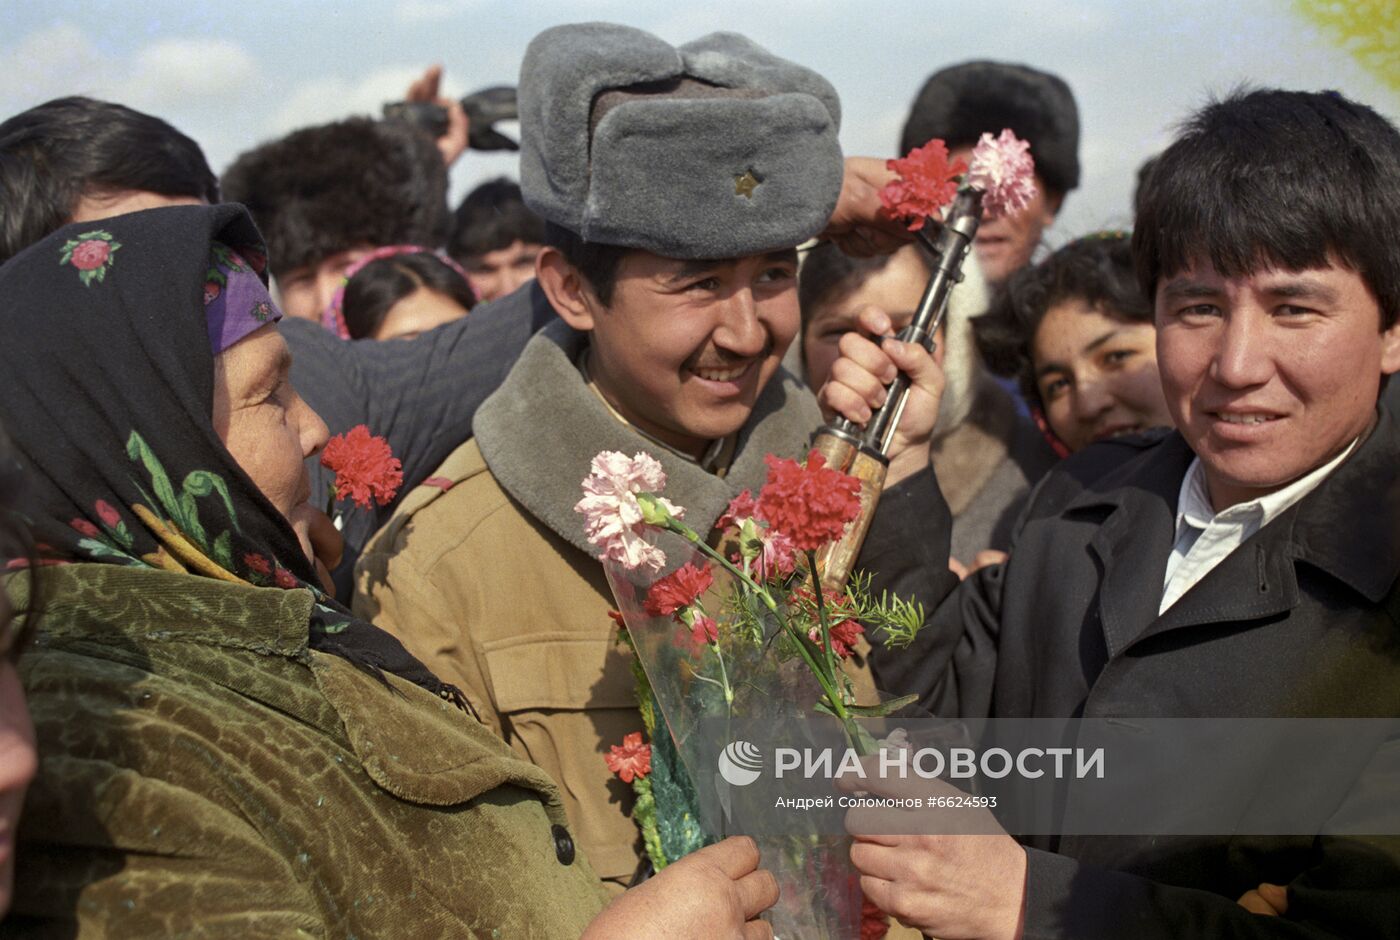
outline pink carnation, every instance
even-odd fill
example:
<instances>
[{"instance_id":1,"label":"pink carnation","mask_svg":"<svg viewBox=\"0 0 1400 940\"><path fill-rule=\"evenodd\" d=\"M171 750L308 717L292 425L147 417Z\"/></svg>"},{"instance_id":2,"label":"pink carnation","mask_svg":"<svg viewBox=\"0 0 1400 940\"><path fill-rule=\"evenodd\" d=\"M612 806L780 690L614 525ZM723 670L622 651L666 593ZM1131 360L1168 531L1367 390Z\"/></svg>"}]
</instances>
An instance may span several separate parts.
<instances>
[{"instance_id":1,"label":"pink carnation","mask_svg":"<svg viewBox=\"0 0 1400 940\"><path fill-rule=\"evenodd\" d=\"M1029 155L1030 143L1018 139L1010 129L1004 129L996 139L989 133L984 133L974 148L967 178L969 184L983 191L983 211L987 218L1018 214L1029 206L1036 193L1034 159Z\"/></svg>"},{"instance_id":2,"label":"pink carnation","mask_svg":"<svg viewBox=\"0 0 1400 940\"><path fill-rule=\"evenodd\" d=\"M732 499L725 512L715 523L715 529L722 532L731 526L738 526L745 519L755 516L757 509L757 500L749 489L745 489Z\"/></svg>"},{"instance_id":3,"label":"pink carnation","mask_svg":"<svg viewBox=\"0 0 1400 940\"><path fill-rule=\"evenodd\" d=\"M763 539L763 550L756 560L757 578L763 581L785 578L794 572L796 547L792 540L786 533L775 530L769 530Z\"/></svg>"},{"instance_id":4,"label":"pink carnation","mask_svg":"<svg viewBox=\"0 0 1400 940\"><path fill-rule=\"evenodd\" d=\"M604 451L593 457L589 476L582 481L583 497L573 509L584 515L586 536L589 543L599 547L601 559L614 561L629 569L645 568L654 573L666 565L664 553L646 540L643 533L646 526L636 497L640 493L657 494L665 485L666 475L659 462L643 451L630 458L620 452ZM658 502L675 517L680 518L685 510L658 496Z\"/></svg>"}]
</instances>

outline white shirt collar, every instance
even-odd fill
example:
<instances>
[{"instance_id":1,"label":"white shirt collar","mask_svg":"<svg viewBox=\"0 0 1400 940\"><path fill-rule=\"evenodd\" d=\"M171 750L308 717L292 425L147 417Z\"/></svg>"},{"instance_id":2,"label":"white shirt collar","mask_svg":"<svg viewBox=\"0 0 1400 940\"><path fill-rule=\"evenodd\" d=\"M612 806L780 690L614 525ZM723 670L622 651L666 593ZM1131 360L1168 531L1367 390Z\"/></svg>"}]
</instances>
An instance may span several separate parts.
<instances>
[{"instance_id":1,"label":"white shirt collar","mask_svg":"<svg viewBox=\"0 0 1400 940\"><path fill-rule=\"evenodd\" d=\"M1202 530L1215 521L1243 521L1257 518L1257 526L1262 528L1313 490L1355 449L1361 438L1357 437L1335 458L1273 493L1215 512L1209 499L1203 465L1199 457L1193 459L1183 479L1179 495L1176 522L1177 533L1181 533L1184 524Z\"/></svg>"}]
</instances>

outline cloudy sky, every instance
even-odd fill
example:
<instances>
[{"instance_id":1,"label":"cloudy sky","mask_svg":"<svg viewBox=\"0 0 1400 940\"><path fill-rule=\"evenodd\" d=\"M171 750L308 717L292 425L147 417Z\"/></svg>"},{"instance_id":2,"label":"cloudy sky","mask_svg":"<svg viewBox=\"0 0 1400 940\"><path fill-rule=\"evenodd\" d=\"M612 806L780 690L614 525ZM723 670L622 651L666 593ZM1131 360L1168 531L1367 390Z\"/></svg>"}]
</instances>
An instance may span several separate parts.
<instances>
[{"instance_id":1,"label":"cloudy sky","mask_svg":"<svg viewBox=\"0 0 1400 940\"><path fill-rule=\"evenodd\" d=\"M216 6L166 0L114 3L34 3L0 0L0 116L7 116L53 97L78 93L118 101L167 119L201 143L215 169L220 171L243 149L297 127L359 113L377 113L383 102L401 97L409 81L431 62L443 64L450 94L516 81L520 55L533 34L558 23L603 19L635 25L676 44L716 30L738 30L783 56L818 69L837 87L844 104L842 143L847 153L892 155L910 102L926 75L944 65L974 57L1022 61L1064 76L1081 106L1083 179L1050 239L1056 242L1091 229L1125 224L1135 167L1168 140L1172 126L1209 95L1245 81L1301 89L1336 88L1400 120L1400 5L1391 0L933 0L873 2L726 0L681 4L623 0L401 0L397 3L250 1ZM453 172L458 197L483 178L515 170L510 157L468 154Z\"/></svg>"}]
</instances>

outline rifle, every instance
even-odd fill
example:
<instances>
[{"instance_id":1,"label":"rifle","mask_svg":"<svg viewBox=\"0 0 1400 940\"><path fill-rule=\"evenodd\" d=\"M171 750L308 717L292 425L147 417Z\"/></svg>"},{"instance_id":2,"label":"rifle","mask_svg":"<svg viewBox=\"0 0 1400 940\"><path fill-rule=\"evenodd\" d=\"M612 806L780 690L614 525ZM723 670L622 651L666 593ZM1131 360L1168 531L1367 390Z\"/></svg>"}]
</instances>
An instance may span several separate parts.
<instances>
[{"instance_id":1,"label":"rifle","mask_svg":"<svg viewBox=\"0 0 1400 940\"><path fill-rule=\"evenodd\" d=\"M861 482L861 511L841 539L826 546L816 557L822 584L838 591L844 587L867 534L882 491L889 464L888 451L907 401L911 382L902 372L890 385L885 403L875 411L864 429L841 417L816 431L812 448L823 455L828 466L844 471ZM960 189L941 224L928 219L917 237L933 253L935 266L911 323L896 336L904 342L916 342L932 353L935 335L944 318L952 288L962 280L962 265L980 224L983 192L974 186Z\"/></svg>"}]
</instances>

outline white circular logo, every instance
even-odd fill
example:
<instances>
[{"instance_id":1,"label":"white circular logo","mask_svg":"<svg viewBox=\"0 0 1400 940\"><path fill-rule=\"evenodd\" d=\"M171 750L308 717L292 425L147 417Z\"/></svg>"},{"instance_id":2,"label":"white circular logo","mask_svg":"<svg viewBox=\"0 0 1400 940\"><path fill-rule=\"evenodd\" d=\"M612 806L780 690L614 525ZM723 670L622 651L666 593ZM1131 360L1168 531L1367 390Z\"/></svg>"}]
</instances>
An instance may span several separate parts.
<instances>
[{"instance_id":1,"label":"white circular logo","mask_svg":"<svg viewBox=\"0 0 1400 940\"><path fill-rule=\"evenodd\" d=\"M718 760L718 769L724 780L735 786L745 786L754 782L760 775L763 764L761 751L754 745L744 741L736 741L729 744L721 753Z\"/></svg>"}]
</instances>

